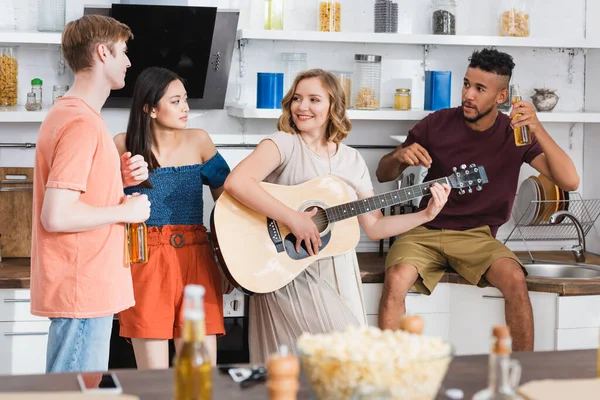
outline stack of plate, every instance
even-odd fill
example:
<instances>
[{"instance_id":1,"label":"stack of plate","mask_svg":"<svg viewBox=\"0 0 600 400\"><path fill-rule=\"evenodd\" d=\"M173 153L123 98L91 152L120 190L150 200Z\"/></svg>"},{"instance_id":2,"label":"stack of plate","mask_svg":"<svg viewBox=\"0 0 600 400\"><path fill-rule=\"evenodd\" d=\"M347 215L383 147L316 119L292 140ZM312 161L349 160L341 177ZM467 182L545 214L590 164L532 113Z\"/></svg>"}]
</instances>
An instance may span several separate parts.
<instances>
[{"instance_id":1,"label":"stack of plate","mask_svg":"<svg viewBox=\"0 0 600 400\"><path fill-rule=\"evenodd\" d=\"M374 4L374 33L397 33L398 29L398 4L391 0L376 0Z\"/></svg>"},{"instance_id":2,"label":"stack of plate","mask_svg":"<svg viewBox=\"0 0 600 400\"><path fill-rule=\"evenodd\" d=\"M538 176L531 176L523 181L519 187L514 207L516 221L520 225L536 225L543 222L547 222L552 214L557 211L568 209L569 193L562 190L542 174ZM563 219L559 219L559 223Z\"/></svg>"}]
</instances>

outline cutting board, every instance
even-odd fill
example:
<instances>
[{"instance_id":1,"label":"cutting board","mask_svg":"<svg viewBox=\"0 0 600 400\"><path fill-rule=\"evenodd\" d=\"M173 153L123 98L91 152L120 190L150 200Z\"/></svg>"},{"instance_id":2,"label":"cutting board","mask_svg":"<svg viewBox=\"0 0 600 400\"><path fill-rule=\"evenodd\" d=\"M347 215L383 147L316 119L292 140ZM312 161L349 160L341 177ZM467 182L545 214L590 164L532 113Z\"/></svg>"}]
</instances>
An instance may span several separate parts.
<instances>
[{"instance_id":1,"label":"cutting board","mask_svg":"<svg viewBox=\"0 0 600 400\"><path fill-rule=\"evenodd\" d=\"M548 380L532 381L523 385L518 389L518 393L523 396L526 400L554 400L575 399L579 400L596 399L600 398L600 379L581 379L577 380Z\"/></svg>"},{"instance_id":2,"label":"cutting board","mask_svg":"<svg viewBox=\"0 0 600 400\"><path fill-rule=\"evenodd\" d=\"M0 169L0 250L2 258L30 257L31 247L32 213L33 194L32 192L33 168L5 167Z\"/></svg>"}]
</instances>

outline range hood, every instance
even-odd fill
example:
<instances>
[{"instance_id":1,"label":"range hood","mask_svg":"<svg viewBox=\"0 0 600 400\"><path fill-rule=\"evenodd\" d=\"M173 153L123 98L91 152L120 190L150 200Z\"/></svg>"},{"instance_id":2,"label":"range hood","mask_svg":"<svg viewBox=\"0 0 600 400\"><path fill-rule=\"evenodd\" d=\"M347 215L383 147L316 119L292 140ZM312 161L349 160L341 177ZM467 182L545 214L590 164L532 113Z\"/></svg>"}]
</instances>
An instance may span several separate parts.
<instances>
[{"instance_id":1,"label":"range hood","mask_svg":"<svg viewBox=\"0 0 600 400\"><path fill-rule=\"evenodd\" d=\"M239 16L239 10L224 10L213 7L190 7L182 4L186 1L170 0L166 6L165 1L139 0L125 0L118 4L113 4L110 8L84 7L84 15L95 14L109 15L125 23L131 27L134 37L128 44L132 66L126 75L126 88L112 92L106 103L107 107L130 107L135 80L142 70L152 66L159 66L171 69L184 79L188 93L188 102L191 109L223 109L235 43Z\"/></svg>"}]
</instances>

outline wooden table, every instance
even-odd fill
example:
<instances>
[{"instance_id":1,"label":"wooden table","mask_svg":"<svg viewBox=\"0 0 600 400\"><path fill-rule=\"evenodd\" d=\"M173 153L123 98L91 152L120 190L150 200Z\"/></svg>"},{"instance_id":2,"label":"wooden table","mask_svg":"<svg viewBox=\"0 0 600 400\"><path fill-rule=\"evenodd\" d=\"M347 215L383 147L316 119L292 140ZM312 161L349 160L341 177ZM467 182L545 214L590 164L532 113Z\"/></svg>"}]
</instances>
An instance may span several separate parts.
<instances>
[{"instance_id":1,"label":"wooden table","mask_svg":"<svg viewBox=\"0 0 600 400\"><path fill-rule=\"evenodd\" d=\"M579 350L575 351L524 353L517 353L513 356L521 361L523 368L523 375L521 383L539 379L592 378L597 376L597 350ZM458 388L464 390L465 400L470 399L475 392L487 385L487 356L458 356L452 362L437 400L447 399L443 394L447 388ZM161 400L172 399L172 371L154 371L116 370L117 374L123 387L125 393L139 396L143 400ZM21 391L77 391L78 387L75 374L63 374L59 375L23 376L0 377L0 392ZM263 383L247 389L241 389L228 376L215 370L213 377L213 399L244 400L266 400L269 396ZM303 384L297 399L311 399L310 390Z\"/></svg>"}]
</instances>

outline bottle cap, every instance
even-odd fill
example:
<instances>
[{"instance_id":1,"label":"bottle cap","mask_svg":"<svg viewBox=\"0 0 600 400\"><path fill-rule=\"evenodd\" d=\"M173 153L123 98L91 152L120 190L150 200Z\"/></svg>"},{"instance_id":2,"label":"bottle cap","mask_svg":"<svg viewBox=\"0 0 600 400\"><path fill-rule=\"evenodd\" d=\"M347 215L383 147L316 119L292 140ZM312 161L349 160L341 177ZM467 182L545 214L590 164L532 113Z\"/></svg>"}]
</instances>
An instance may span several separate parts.
<instances>
[{"instance_id":1,"label":"bottle cap","mask_svg":"<svg viewBox=\"0 0 600 400\"><path fill-rule=\"evenodd\" d=\"M38 78L34 78L33 80L32 78L31 85L37 86L35 85L40 86L44 85L42 80Z\"/></svg>"}]
</instances>

